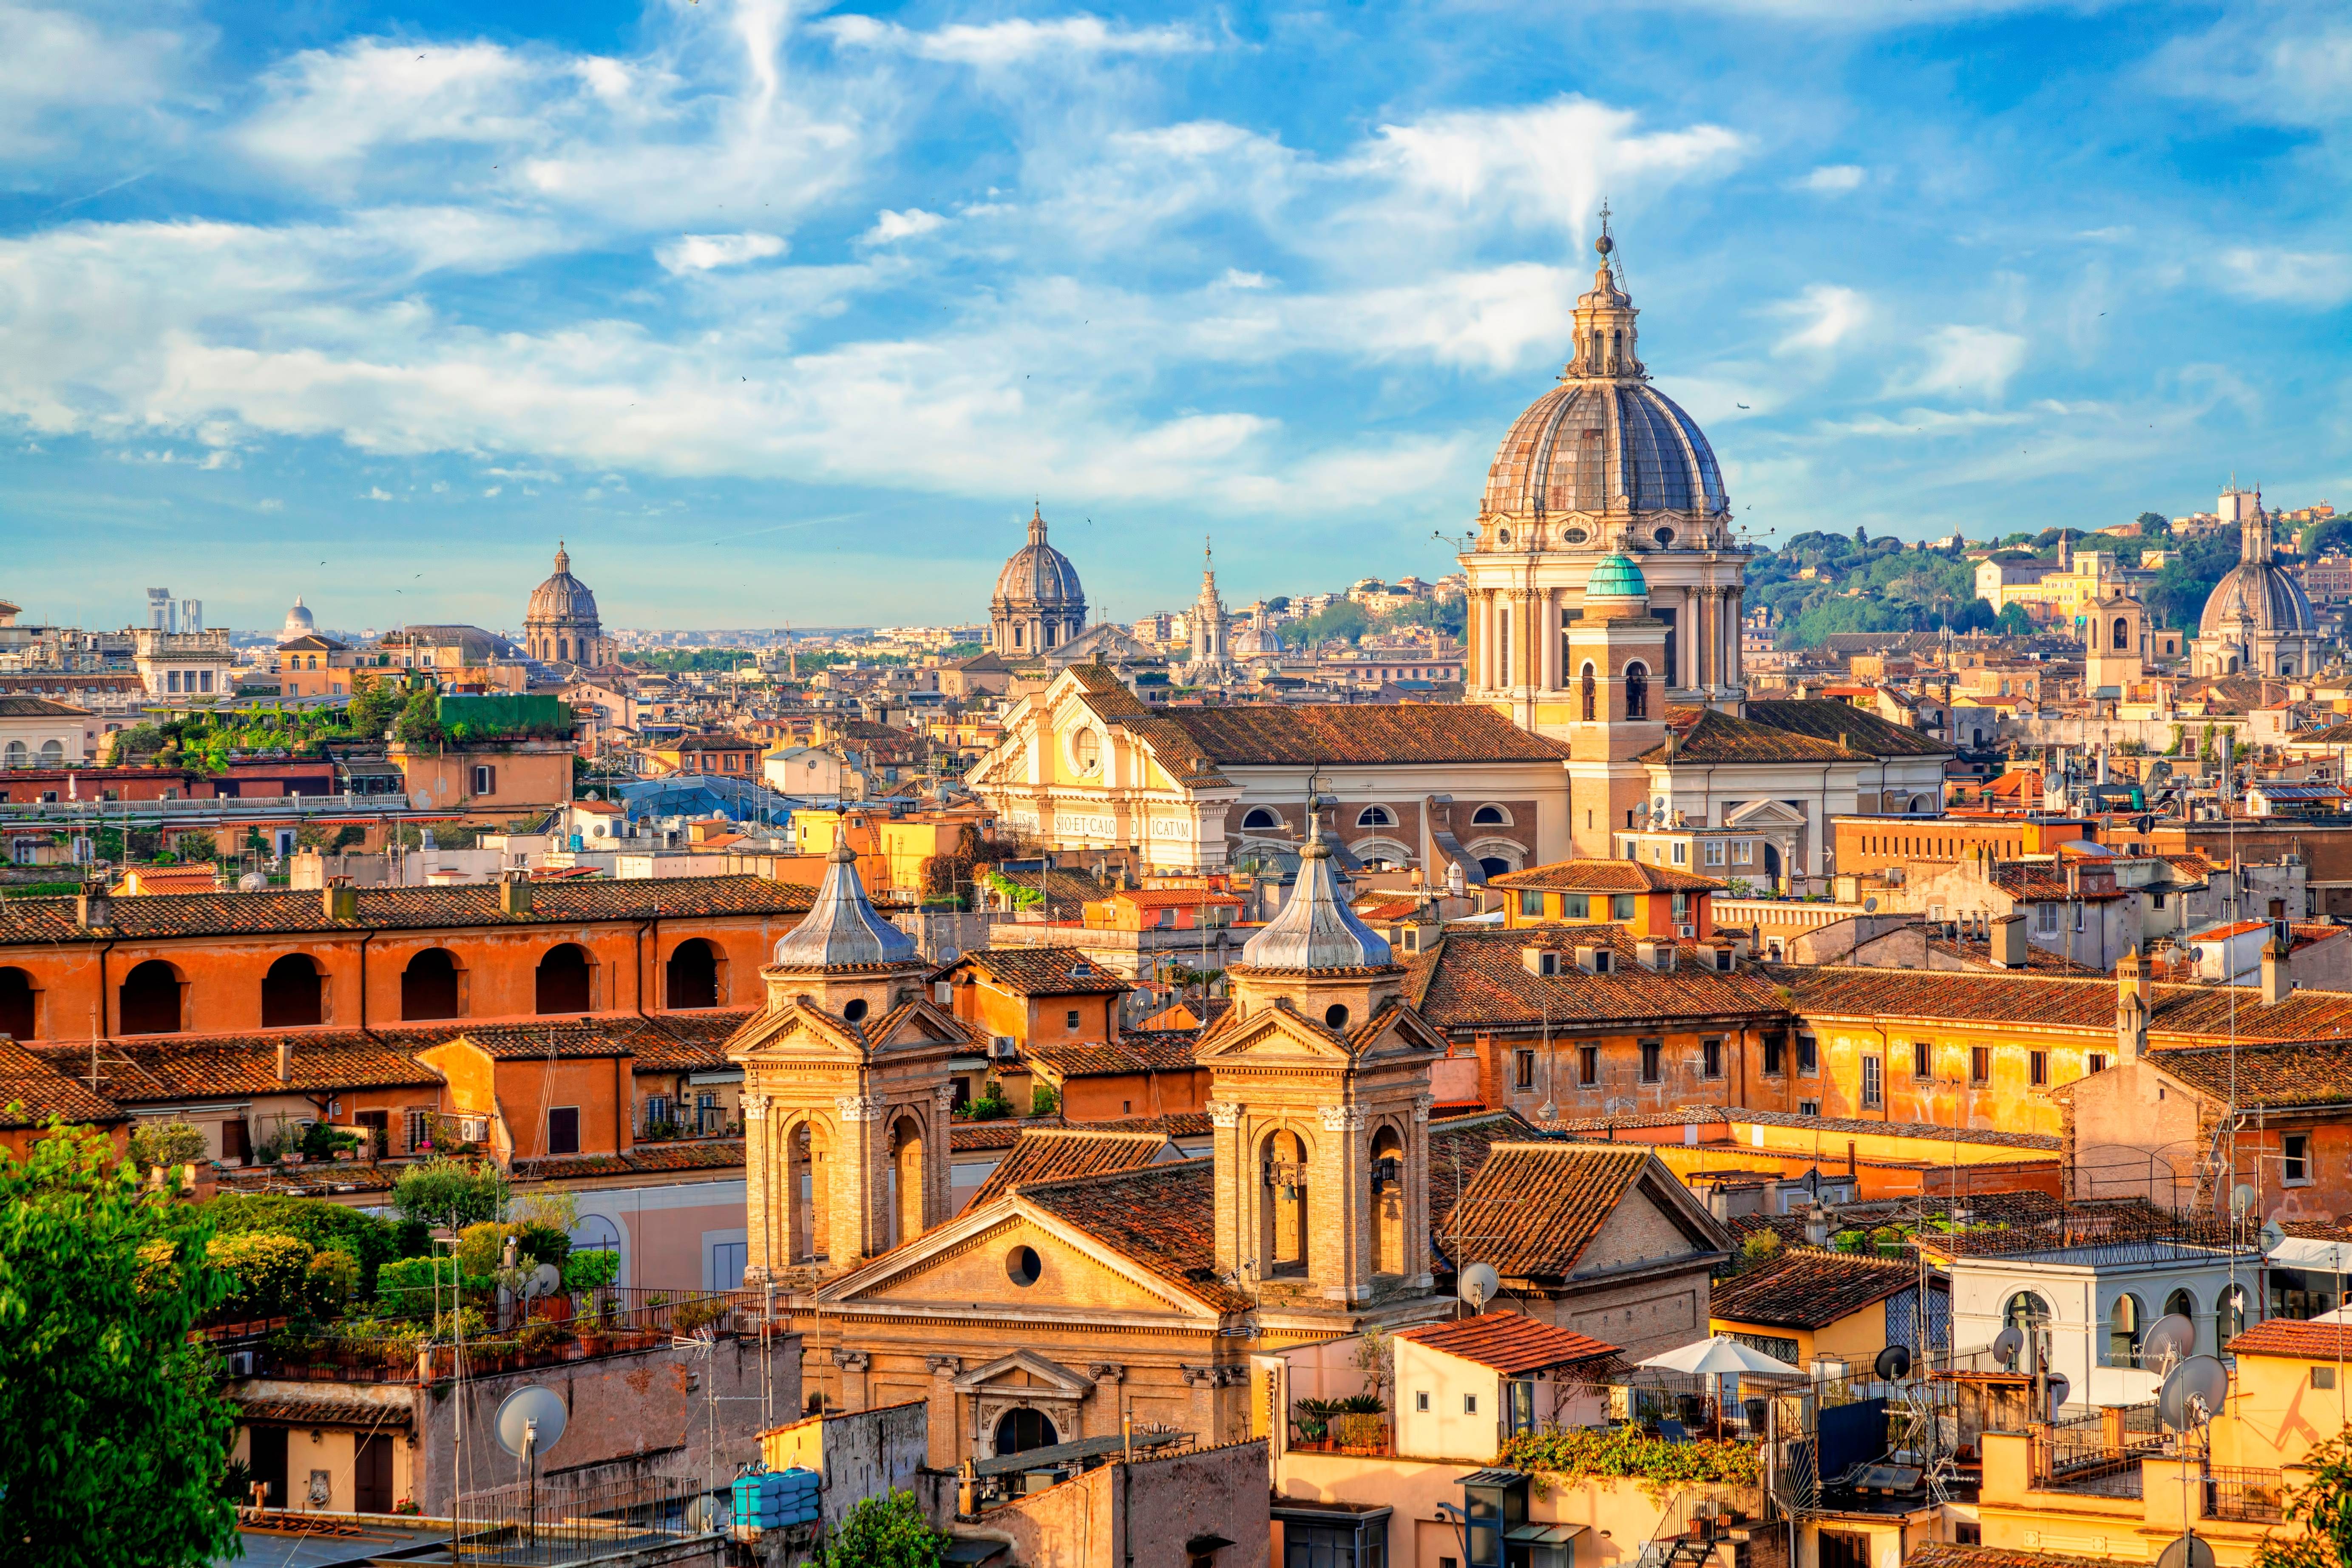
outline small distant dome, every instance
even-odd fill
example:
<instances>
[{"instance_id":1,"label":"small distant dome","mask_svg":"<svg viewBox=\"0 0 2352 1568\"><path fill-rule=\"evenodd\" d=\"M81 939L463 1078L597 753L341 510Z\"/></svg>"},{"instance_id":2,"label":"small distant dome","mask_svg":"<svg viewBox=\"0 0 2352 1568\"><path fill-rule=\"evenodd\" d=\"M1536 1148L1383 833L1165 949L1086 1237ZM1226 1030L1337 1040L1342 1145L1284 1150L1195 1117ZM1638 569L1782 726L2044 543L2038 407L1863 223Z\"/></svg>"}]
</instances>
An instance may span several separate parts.
<instances>
[{"instance_id":1,"label":"small distant dome","mask_svg":"<svg viewBox=\"0 0 2352 1568\"><path fill-rule=\"evenodd\" d=\"M2269 561L2245 561L2226 574L2208 599L2200 619L2200 637L2213 640L2228 631L2287 634L2314 634L2316 630L2315 611L2303 587L2285 571Z\"/></svg>"},{"instance_id":2,"label":"small distant dome","mask_svg":"<svg viewBox=\"0 0 2352 1568\"><path fill-rule=\"evenodd\" d=\"M877 914L868 900L856 868L856 855L839 837L828 858L828 869L813 907L801 924L776 943L772 954L774 966L796 971L905 963L918 961L918 951L912 939Z\"/></svg>"},{"instance_id":3,"label":"small distant dome","mask_svg":"<svg viewBox=\"0 0 2352 1568\"><path fill-rule=\"evenodd\" d=\"M315 629L313 614L306 606L299 595L288 612L284 622L282 641L310 633Z\"/></svg>"},{"instance_id":4,"label":"small distant dome","mask_svg":"<svg viewBox=\"0 0 2352 1568\"><path fill-rule=\"evenodd\" d=\"M554 573L533 591L527 608L526 621L596 621L600 615L592 591L570 573L570 559L561 541L553 561Z\"/></svg>"},{"instance_id":5,"label":"small distant dome","mask_svg":"<svg viewBox=\"0 0 2352 1568\"><path fill-rule=\"evenodd\" d=\"M1066 556L1045 541L1046 526L1040 508L1033 508L1028 542L1007 561L996 584L995 598L1018 605L1041 607L1084 604L1084 594L1076 570Z\"/></svg>"},{"instance_id":6,"label":"small distant dome","mask_svg":"<svg viewBox=\"0 0 2352 1568\"><path fill-rule=\"evenodd\" d=\"M1587 581L1584 595L1588 603L1596 597L1624 599L1646 604L1648 594L1646 581L1637 563L1622 552L1612 552L1597 563Z\"/></svg>"}]
</instances>

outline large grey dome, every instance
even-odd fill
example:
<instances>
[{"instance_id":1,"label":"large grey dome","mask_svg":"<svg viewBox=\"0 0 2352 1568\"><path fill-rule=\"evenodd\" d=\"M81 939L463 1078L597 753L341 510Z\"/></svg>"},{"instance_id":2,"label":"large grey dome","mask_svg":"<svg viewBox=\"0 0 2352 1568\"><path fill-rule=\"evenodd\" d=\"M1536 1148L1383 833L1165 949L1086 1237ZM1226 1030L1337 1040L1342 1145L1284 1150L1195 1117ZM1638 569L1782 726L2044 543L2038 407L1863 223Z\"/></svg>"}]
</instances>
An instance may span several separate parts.
<instances>
[{"instance_id":1,"label":"large grey dome","mask_svg":"<svg viewBox=\"0 0 2352 1568\"><path fill-rule=\"evenodd\" d=\"M820 970L915 963L919 956L913 940L878 915L868 900L856 868L854 852L837 837L824 879L813 907L800 925L774 944L773 965L790 970Z\"/></svg>"},{"instance_id":2,"label":"large grey dome","mask_svg":"<svg viewBox=\"0 0 2352 1568\"><path fill-rule=\"evenodd\" d=\"M2217 638L2227 630L2285 633L2313 633L2317 629L2313 607L2302 586L2282 569L2267 560L2248 560L2232 569L2220 582L2205 605L2200 626L2200 638Z\"/></svg>"},{"instance_id":3,"label":"large grey dome","mask_svg":"<svg viewBox=\"0 0 2352 1568\"><path fill-rule=\"evenodd\" d=\"M1392 963L1391 944L1363 923L1340 897L1329 847L1321 839L1318 823L1310 813L1309 837L1301 851L1298 876L1290 899L1270 922L1244 944L1242 962L1249 966L1274 970L1304 970L1383 967Z\"/></svg>"},{"instance_id":4,"label":"large grey dome","mask_svg":"<svg viewBox=\"0 0 2352 1568\"><path fill-rule=\"evenodd\" d=\"M1483 510L1520 515L1607 510L1622 503L1633 511L1675 510L1713 515L1727 508L1727 497L1715 454L1693 418L1676 404L1647 383L1564 382L1539 398L1513 424L1491 469Z\"/></svg>"},{"instance_id":5,"label":"large grey dome","mask_svg":"<svg viewBox=\"0 0 2352 1568\"><path fill-rule=\"evenodd\" d=\"M995 598L1019 605L1044 606L1083 604L1084 596L1078 575L1069 560L1046 542L1041 509L1033 509L1028 542L1007 561L996 583Z\"/></svg>"},{"instance_id":6,"label":"large grey dome","mask_svg":"<svg viewBox=\"0 0 2352 1568\"><path fill-rule=\"evenodd\" d=\"M552 574L534 590L527 605L526 621L596 621L600 616L592 591L571 574L569 555L560 541Z\"/></svg>"}]
</instances>

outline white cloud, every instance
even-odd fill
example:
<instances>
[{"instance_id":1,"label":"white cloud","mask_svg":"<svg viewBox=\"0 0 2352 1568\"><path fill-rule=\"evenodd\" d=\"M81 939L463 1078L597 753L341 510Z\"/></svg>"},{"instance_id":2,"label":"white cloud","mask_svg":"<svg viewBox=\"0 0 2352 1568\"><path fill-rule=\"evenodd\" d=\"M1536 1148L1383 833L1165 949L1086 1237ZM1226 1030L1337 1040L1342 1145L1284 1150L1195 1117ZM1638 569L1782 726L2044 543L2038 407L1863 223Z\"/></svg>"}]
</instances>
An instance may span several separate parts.
<instances>
[{"instance_id":1,"label":"white cloud","mask_svg":"<svg viewBox=\"0 0 2352 1568\"><path fill-rule=\"evenodd\" d=\"M2352 254L2276 250L2239 247L2221 253L2223 284L2231 293L2270 302L2331 308L2352 299Z\"/></svg>"},{"instance_id":2,"label":"white cloud","mask_svg":"<svg viewBox=\"0 0 2352 1568\"><path fill-rule=\"evenodd\" d=\"M861 15L843 16L818 25L839 44L857 48L900 53L922 58L989 69L1034 62L1122 56L1167 56L1205 50L1209 42L1181 26L1123 28L1087 14L1047 21L1012 19L982 25L958 24L924 33Z\"/></svg>"},{"instance_id":3,"label":"white cloud","mask_svg":"<svg viewBox=\"0 0 2352 1568\"><path fill-rule=\"evenodd\" d=\"M869 246L887 245L901 239L921 236L943 226L949 221L940 215L918 208L910 208L904 211L885 209L879 212L873 226L861 237L859 243Z\"/></svg>"},{"instance_id":4,"label":"white cloud","mask_svg":"<svg viewBox=\"0 0 2352 1568\"><path fill-rule=\"evenodd\" d=\"M736 266L784 254L788 248L786 239L772 234L750 232L722 235L687 235L656 248L655 255L661 267L674 274L702 271Z\"/></svg>"},{"instance_id":5,"label":"white cloud","mask_svg":"<svg viewBox=\"0 0 2352 1568\"><path fill-rule=\"evenodd\" d=\"M504 487L494 485L485 489L482 493L485 498L494 498L500 494Z\"/></svg>"},{"instance_id":6,"label":"white cloud","mask_svg":"<svg viewBox=\"0 0 2352 1568\"><path fill-rule=\"evenodd\" d=\"M1954 324L1938 329L1927 339L1927 362L1912 378L1900 384L1904 392L1913 395L1972 396L1988 400L1999 398L2010 377L2022 365L2027 344L2023 336L1990 328Z\"/></svg>"},{"instance_id":7,"label":"white cloud","mask_svg":"<svg viewBox=\"0 0 2352 1568\"><path fill-rule=\"evenodd\" d=\"M104 142L118 142L135 121L153 111L173 84L176 62L194 50L197 41L161 27L110 32L84 7L57 8L0 2L0 159L48 153L69 146L77 132L102 116Z\"/></svg>"},{"instance_id":8,"label":"white cloud","mask_svg":"<svg viewBox=\"0 0 2352 1568\"><path fill-rule=\"evenodd\" d=\"M1855 289L1841 286L1818 284L1810 286L1799 299L1780 304L1774 312L1790 317L1799 323L1775 344L1774 353L1821 352L1833 349L1867 325L1873 313L1869 299Z\"/></svg>"},{"instance_id":9,"label":"white cloud","mask_svg":"<svg viewBox=\"0 0 2352 1568\"><path fill-rule=\"evenodd\" d=\"M1860 187L1865 177L1865 171L1857 164L1822 165L1812 170L1798 183L1801 188L1818 194L1830 195L1848 194Z\"/></svg>"},{"instance_id":10,"label":"white cloud","mask_svg":"<svg viewBox=\"0 0 2352 1568\"><path fill-rule=\"evenodd\" d=\"M368 491L362 499L381 502L389 501L394 499L391 494L378 486L372 486Z\"/></svg>"}]
</instances>

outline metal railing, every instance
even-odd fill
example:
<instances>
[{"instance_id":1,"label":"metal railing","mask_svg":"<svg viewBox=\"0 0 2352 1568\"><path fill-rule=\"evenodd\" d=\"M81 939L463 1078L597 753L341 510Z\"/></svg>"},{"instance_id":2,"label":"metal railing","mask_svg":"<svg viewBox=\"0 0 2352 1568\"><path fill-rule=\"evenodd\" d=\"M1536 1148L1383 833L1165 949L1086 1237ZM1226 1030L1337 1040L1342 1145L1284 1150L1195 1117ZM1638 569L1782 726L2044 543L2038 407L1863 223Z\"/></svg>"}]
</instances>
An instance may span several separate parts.
<instances>
[{"instance_id":1,"label":"metal railing","mask_svg":"<svg viewBox=\"0 0 2352 1568\"><path fill-rule=\"evenodd\" d=\"M722 1531L728 1518L724 1499L709 1492L700 1478L653 1475L583 1486L567 1479L541 1479L466 1494L459 1501L457 1562L500 1565L562 1564L661 1552L688 1540Z\"/></svg>"},{"instance_id":2,"label":"metal railing","mask_svg":"<svg viewBox=\"0 0 2352 1568\"><path fill-rule=\"evenodd\" d=\"M2053 1475L2036 1482L2036 1489L2075 1495L2116 1499L2140 1499L2143 1494L2142 1455L2133 1454L2123 1458L2106 1459Z\"/></svg>"},{"instance_id":3,"label":"metal railing","mask_svg":"<svg viewBox=\"0 0 2352 1568\"><path fill-rule=\"evenodd\" d=\"M2105 1409L2051 1424L2045 1443L2042 1445L2042 1477L2061 1477L2074 1469L2118 1458L2126 1454L2160 1447L2163 1438L2158 1426L2154 1401L2143 1405L2121 1408L2112 1414Z\"/></svg>"},{"instance_id":4,"label":"metal railing","mask_svg":"<svg viewBox=\"0 0 2352 1568\"><path fill-rule=\"evenodd\" d=\"M2264 1468L2213 1467L2202 1480L2203 1496L2201 1516L2205 1518L2273 1523L2284 1521L2287 1488L2281 1471Z\"/></svg>"}]
</instances>

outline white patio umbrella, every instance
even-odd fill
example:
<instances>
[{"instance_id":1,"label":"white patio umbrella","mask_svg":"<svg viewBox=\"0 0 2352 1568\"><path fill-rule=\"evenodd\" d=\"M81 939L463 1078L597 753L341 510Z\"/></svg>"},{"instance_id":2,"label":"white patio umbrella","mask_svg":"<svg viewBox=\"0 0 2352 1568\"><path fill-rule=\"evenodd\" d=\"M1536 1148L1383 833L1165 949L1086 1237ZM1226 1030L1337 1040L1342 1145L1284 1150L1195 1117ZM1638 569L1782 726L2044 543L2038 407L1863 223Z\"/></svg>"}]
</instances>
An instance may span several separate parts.
<instances>
[{"instance_id":1,"label":"white patio umbrella","mask_svg":"<svg viewBox=\"0 0 2352 1568\"><path fill-rule=\"evenodd\" d=\"M1726 1336L1718 1335L1643 1359L1638 1365L1697 1375L1732 1376L1743 1373L1790 1375L1798 1370L1788 1363Z\"/></svg>"}]
</instances>

